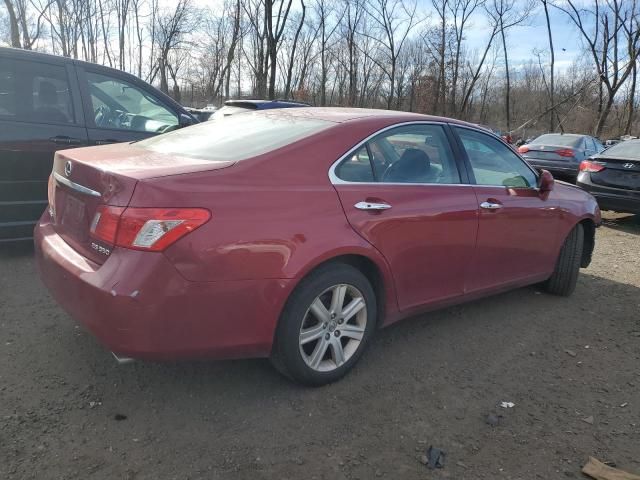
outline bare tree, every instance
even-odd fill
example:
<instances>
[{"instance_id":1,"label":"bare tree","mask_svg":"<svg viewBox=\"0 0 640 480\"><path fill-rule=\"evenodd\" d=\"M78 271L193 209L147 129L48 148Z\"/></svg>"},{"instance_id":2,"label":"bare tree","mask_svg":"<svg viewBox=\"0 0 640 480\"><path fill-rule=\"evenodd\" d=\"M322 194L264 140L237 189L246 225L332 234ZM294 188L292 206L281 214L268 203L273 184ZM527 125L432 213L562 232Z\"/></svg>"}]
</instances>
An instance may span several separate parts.
<instances>
[{"instance_id":1,"label":"bare tree","mask_svg":"<svg viewBox=\"0 0 640 480\"><path fill-rule=\"evenodd\" d=\"M178 2L173 10L168 10L156 17L155 34L153 41L156 45L157 53L157 59L154 59L155 63L151 77L153 79L158 72L160 79L160 89L165 93L169 93L168 86L168 73L170 75L169 54L184 45L186 41L186 35L194 30L198 20L192 9L191 0L178 0ZM178 70L178 65L172 67L174 73ZM175 60L181 57L176 55Z\"/></svg>"},{"instance_id":2,"label":"bare tree","mask_svg":"<svg viewBox=\"0 0 640 480\"><path fill-rule=\"evenodd\" d=\"M578 29L592 58L599 80L599 88L598 119L594 131L595 136L601 136L617 93L633 71L640 54L640 32L638 8L638 0L627 0L623 2L618 0L608 0L604 2L594 0L592 9L587 10L578 6L574 0L566 0L566 4L555 4L554 6L564 12Z\"/></svg>"},{"instance_id":3,"label":"bare tree","mask_svg":"<svg viewBox=\"0 0 640 480\"><path fill-rule=\"evenodd\" d=\"M506 40L506 33L507 29L523 24L528 18L533 8L533 3L529 1L525 2L513 0L492 0L484 7L495 26L496 24L501 37L505 66L505 79L506 83L505 94L505 103L506 125L507 131L511 132L511 102L510 96L511 92L510 75L508 56L508 50Z\"/></svg>"},{"instance_id":4,"label":"bare tree","mask_svg":"<svg viewBox=\"0 0 640 480\"><path fill-rule=\"evenodd\" d=\"M367 12L381 34L375 37L366 31L362 34L378 42L381 48L381 59L372 58L385 75L389 84L389 93L387 99L387 109L393 105L396 73L398 58L410 33L422 20L417 17L417 0L371 0L365 7Z\"/></svg>"}]
</instances>

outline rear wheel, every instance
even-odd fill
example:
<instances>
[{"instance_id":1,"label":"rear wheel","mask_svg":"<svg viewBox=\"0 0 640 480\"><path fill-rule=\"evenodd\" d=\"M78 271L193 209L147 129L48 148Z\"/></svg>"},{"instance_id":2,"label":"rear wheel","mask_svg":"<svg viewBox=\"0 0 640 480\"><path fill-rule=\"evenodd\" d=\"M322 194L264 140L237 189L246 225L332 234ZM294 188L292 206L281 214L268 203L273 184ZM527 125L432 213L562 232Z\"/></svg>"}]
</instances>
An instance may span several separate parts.
<instances>
[{"instance_id":1,"label":"rear wheel","mask_svg":"<svg viewBox=\"0 0 640 480\"><path fill-rule=\"evenodd\" d=\"M575 289L580 268L584 243L584 233L582 224L577 224L572 230L566 238L557 261L555 269L552 275L543 285L546 291L553 294L563 296L568 296L572 294Z\"/></svg>"},{"instance_id":2,"label":"rear wheel","mask_svg":"<svg viewBox=\"0 0 640 480\"><path fill-rule=\"evenodd\" d=\"M321 268L303 280L288 301L277 329L272 361L278 370L295 381L308 385L322 385L338 380L350 370L362 354L374 331L376 322L376 298L370 283L360 271L347 264L332 264Z\"/></svg>"}]
</instances>

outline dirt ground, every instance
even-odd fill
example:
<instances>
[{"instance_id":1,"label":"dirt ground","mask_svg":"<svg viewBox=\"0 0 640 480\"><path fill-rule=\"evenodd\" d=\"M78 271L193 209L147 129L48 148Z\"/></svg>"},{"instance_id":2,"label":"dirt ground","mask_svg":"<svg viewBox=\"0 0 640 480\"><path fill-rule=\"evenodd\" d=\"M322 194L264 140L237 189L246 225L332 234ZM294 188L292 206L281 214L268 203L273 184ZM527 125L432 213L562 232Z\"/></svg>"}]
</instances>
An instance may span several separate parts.
<instances>
[{"instance_id":1,"label":"dirt ground","mask_svg":"<svg viewBox=\"0 0 640 480\"><path fill-rule=\"evenodd\" d=\"M339 383L316 389L299 388L279 376L266 360L169 364L136 363L118 366L109 353L56 306L38 280L30 248L5 248L0 255L0 479L429 479L556 479L581 477L580 469L590 455L640 474L640 217L607 214L605 224L598 232L594 262L581 275L576 293L569 299L555 297L527 288L408 320L380 332L355 370ZM419 460L431 444L447 451L445 469L429 470ZM490 413L496 414L497 426L485 423ZM500 408L503 401L516 403L513 408Z\"/></svg>"}]
</instances>

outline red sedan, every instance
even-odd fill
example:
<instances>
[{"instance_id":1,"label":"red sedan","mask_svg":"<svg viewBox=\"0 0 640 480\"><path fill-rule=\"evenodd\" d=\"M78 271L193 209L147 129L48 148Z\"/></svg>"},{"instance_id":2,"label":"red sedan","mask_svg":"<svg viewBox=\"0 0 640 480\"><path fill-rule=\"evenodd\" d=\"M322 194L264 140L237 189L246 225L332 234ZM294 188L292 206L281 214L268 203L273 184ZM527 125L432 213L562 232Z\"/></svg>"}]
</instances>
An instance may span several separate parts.
<instances>
[{"instance_id":1,"label":"red sedan","mask_svg":"<svg viewBox=\"0 0 640 480\"><path fill-rule=\"evenodd\" d=\"M269 357L280 370L300 383L319 385L339 379L356 363L378 327L388 325L408 315L539 282L551 293L568 296L574 289L580 267L589 265L600 215L595 198L576 187L555 181L548 172L537 173L502 140L478 127L450 119L396 112L342 109L303 108L240 115L194 126L135 143L57 152L50 181L49 206L35 230L37 256L42 278L58 302L121 359L147 359Z\"/></svg>"}]
</instances>

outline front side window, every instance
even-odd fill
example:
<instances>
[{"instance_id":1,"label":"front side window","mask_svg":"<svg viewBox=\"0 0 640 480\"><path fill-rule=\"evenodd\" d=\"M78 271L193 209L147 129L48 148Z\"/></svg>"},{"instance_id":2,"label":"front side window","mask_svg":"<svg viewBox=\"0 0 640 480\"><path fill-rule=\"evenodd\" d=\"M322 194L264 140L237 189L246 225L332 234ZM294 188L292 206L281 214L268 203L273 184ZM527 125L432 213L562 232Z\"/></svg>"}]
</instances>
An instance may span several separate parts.
<instances>
[{"instance_id":1,"label":"front side window","mask_svg":"<svg viewBox=\"0 0 640 480\"><path fill-rule=\"evenodd\" d=\"M477 185L533 188L537 186L537 177L529 167L508 147L498 140L488 135L469 129L455 127L467 154Z\"/></svg>"},{"instance_id":2,"label":"front side window","mask_svg":"<svg viewBox=\"0 0 640 480\"><path fill-rule=\"evenodd\" d=\"M166 107L162 102L146 91L128 82L105 75L87 72L87 77L96 127L143 132L162 133L176 128L179 122L177 114Z\"/></svg>"},{"instance_id":3,"label":"front side window","mask_svg":"<svg viewBox=\"0 0 640 480\"><path fill-rule=\"evenodd\" d=\"M410 183L425 184L460 184L460 178L453 154L442 126L429 124L417 124L397 127L386 131L369 140L365 146L339 164L336 170L336 176L342 180L352 182ZM356 165L361 174L355 176Z\"/></svg>"}]
</instances>

